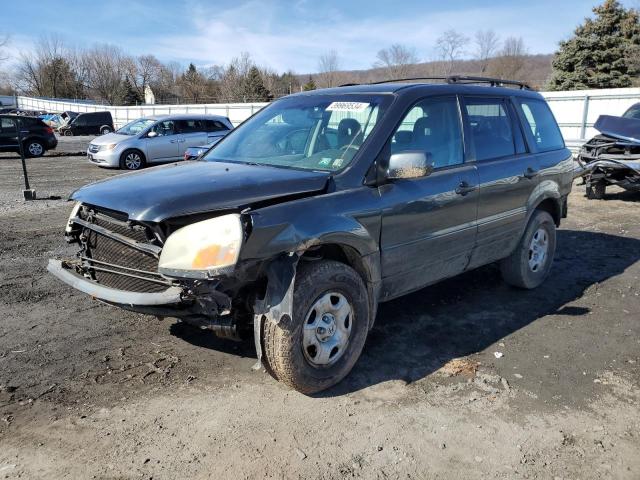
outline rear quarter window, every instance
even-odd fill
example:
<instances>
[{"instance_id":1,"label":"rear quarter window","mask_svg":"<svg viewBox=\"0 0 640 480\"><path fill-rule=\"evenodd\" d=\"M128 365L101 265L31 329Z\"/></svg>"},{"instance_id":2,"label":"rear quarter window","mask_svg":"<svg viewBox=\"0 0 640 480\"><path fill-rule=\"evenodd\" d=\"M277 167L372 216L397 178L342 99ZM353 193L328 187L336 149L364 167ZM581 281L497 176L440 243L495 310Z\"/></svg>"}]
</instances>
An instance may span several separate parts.
<instances>
[{"instance_id":1,"label":"rear quarter window","mask_svg":"<svg viewBox=\"0 0 640 480\"><path fill-rule=\"evenodd\" d=\"M561 149L565 147L562 135L555 119L549 107L545 101L533 99L518 99L526 122L526 125L530 130L538 151L547 151Z\"/></svg>"}]
</instances>

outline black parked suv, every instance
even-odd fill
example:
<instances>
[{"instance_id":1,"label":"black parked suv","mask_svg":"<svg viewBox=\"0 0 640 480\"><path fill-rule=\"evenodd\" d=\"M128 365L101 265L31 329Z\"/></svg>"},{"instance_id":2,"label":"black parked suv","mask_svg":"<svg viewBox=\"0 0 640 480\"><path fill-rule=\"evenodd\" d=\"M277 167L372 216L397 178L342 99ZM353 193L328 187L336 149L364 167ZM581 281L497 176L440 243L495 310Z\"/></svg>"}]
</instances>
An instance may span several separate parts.
<instances>
[{"instance_id":1,"label":"black parked suv","mask_svg":"<svg viewBox=\"0 0 640 480\"><path fill-rule=\"evenodd\" d=\"M22 141L25 156L32 157L37 157L41 156L48 150L55 149L58 142L53 129L38 118L24 116L10 115L0 115L0 151L5 152L20 152L20 148L19 137Z\"/></svg>"},{"instance_id":2,"label":"black parked suv","mask_svg":"<svg viewBox=\"0 0 640 480\"><path fill-rule=\"evenodd\" d=\"M112 116L109 111L101 111L103 112L80 113L68 123L62 126L58 129L59 133L66 136L83 135L104 135L114 131L114 126Z\"/></svg>"},{"instance_id":3,"label":"black parked suv","mask_svg":"<svg viewBox=\"0 0 640 480\"><path fill-rule=\"evenodd\" d=\"M226 136L200 160L167 165L84 186L71 195L76 202L66 228L66 239L79 245L78 259L49 261L49 271L73 287L110 304L151 315L174 317L227 337L253 335L259 360L275 378L306 394L329 388L347 375L359 357L376 316L378 304L482 265L498 261L506 283L529 290L541 284L551 269L556 243L556 228L567 212L567 199L572 183L572 156L543 97L519 84L514 87L471 85L484 79L450 76L444 84L393 83L349 86L296 94L275 101ZM502 85L510 82L490 80L488 85Z\"/></svg>"}]
</instances>

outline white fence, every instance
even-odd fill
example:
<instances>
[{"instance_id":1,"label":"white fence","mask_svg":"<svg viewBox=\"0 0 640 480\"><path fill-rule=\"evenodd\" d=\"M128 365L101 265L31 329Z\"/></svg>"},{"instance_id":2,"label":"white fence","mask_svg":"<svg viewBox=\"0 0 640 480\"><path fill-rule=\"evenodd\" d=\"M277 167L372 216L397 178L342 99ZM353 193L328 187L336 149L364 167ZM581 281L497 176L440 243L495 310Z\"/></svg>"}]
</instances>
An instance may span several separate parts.
<instances>
[{"instance_id":1,"label":"white fence","mask_svg":"<svg viewBox=\"0 0 640 480\"><path fill-rule=\"evenodd\" d=\"M622 115L627 108L640 100L640 88L613 89L549 92L541 92L548 102L560 126L568 145L575 147L596 134L593 125L599 115L605 114L614 115ZM17 100L19 108L27 110L44 110L52 112L61 112L66 110L78 112L85 112L109 110L112 114L115 126L119 127L134 119L150 115L195 113L225 115L235 126L266 105L266 103L197 104L185 105L110 106L105 106L68 102L64 102L18 96Z\"/></svg>"},{"instance_id":2,"label":"white fence","mask_svg":"<svg viewBox=\"0 0 640 480\"><path fill-rule=\"evenodd\" d=\"M541 92L549 104L561 128L565 141L569 144L582 143L598 133L592 126L600 115L609 115L620 116L632 105L640 101L640 88L621 88L615 89L545 92Z\"/></svg>"},{"instance_id":3,"label":"white fence","mask_svg":"<svg viewBox=\"0 0 640 480\"><path fill-rule=\"evenodd\" d=\"M229 118L233 124L237 125L266 105L266 103L245 103L211 104L158 105L130 106L109 106L57 101L21 96L17 96L18 107L25 110L43 110L49 112L56 112L71 111L81 113L107 110L111 112L115 127L118 128L135 119L151 115L188 114L202 114L221 115Z\"/></svg>"}]
</instances>

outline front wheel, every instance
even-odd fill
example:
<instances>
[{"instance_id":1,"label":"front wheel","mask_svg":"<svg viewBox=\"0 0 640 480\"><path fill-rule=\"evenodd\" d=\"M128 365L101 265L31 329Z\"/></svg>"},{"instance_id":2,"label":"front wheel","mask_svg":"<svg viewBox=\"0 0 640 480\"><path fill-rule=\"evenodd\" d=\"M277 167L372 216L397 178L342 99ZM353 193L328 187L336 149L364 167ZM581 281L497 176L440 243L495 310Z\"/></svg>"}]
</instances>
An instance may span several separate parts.
<instances>
[{"instance_id":1,"label":"front wheel","mask_svg":"<svg viewBox=\"0 0 640 480\"><path fill-rule=\"evenodd\" d=\"M73 136L73 132L70 130L64 130L63 135L64 136Z\"/></svg>"},{"instance_id":2,"label":"front wheel","mask_svg":"<svg viewBox=\"0 0 640 480\"><path fill-rule=\"evenodd\" d=\"M145 166L145 160L143 155L140 151L134 150L127 150L121 155L120 162L120 168L133 171L141 169Z\"/></svg>"},{"instance_id":3,"label":"front wheel","mask_svg":"<svg viewBox=\"0 0 640 480\"><path fill-rule=\"evenodd\" d=\"M553 219L549 213L541 210L536 210L531 218L523 236L512 254L500 262L500 266L503 278L508 284L521 288L530 289L538 287L548 276L554 258L556 243L556 227Z\"/></svg>"},{"instance_id":4,"label":"front wheel","mask_svg":"<svg viewBox=\"0 0 640 480\"><path fill-rule=\"evenodd\" d=\"M267 370L273 376L301 393L312 394L326 389L340 382L351 370L361 354L367 335L370 315L367 290L362 279L352 268L339 262L323 260L300 264L296 275L293 299L293 318L284 317L278 324L264 319L263 331L264 357Z\"/></svg>"}]
</instances>

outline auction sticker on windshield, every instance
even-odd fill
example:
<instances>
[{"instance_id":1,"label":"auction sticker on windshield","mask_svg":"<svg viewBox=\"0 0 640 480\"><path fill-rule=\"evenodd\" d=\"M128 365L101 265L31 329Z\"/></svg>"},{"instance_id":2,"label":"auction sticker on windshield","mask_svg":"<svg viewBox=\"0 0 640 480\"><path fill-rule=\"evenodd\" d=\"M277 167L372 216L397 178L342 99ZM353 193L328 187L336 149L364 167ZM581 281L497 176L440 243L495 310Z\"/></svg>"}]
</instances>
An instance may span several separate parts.
<instances>
[{"instance_id":1,"label":"auction sticker on windshield","mask_svg":"<svg viewBox=\"0 0 640 480\"><path fill-rule=\"evenodd\" d=\"M365 110L370 104L365 102L333 102L325 109L328 111L342 111L361 112Z\"/></svg>"}]
</instances>

